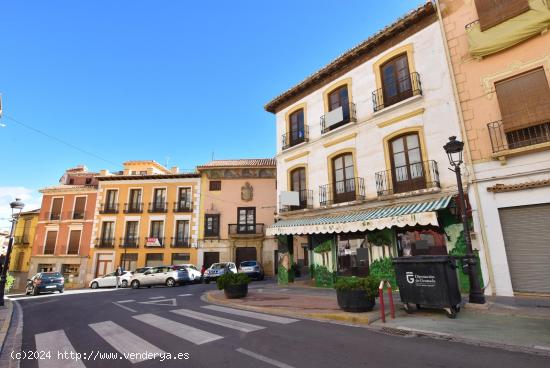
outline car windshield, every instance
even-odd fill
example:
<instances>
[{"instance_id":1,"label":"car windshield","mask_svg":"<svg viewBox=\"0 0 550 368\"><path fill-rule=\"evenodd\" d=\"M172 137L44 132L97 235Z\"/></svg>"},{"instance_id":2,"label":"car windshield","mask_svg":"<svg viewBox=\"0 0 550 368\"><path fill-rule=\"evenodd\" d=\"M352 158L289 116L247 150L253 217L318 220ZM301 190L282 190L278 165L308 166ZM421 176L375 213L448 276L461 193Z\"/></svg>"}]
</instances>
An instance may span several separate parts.
<instances>
[{"instance_id":1,"label":"car windshield","mask_svg":"<svg viewBox=\"0 0 550 368\"><path fill-rule=\"evenodd\" d=\"M252 267L257 265L257 262L255 261L243 261L245 262L241 262L240 266L243 267Z\"/></svg>"},{"instance_id":2,"label":"car windshield","mask_svg":"<svg viewBox=\"0 0 550 368\"><path fill-rule=\"evenodd\" d=\"M42 273L41 278L60 278L62 277L61 273L57 272L48 272L46 273Z\"/></svg>"}]
</instances>

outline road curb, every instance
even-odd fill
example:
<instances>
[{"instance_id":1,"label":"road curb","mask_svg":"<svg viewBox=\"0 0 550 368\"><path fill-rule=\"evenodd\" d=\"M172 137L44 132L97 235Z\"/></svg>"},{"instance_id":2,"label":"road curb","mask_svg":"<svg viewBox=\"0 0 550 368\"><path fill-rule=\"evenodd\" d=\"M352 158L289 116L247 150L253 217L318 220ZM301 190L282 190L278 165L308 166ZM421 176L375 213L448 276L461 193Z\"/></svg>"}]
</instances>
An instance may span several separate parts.
<instances>
[{"instance_id":1,"label":"road curb","mask_svg":"<svg viewBox=\"0 0 550 368\"><path fill-rule=\"evenodd\" d=\"M10 299L5 299L4 302L7 308L7 315L5 320L0 328L0 352L2 351L6 337L8 331L10 326L13 314L13 303Z\"/></svg>"}]
</instances>

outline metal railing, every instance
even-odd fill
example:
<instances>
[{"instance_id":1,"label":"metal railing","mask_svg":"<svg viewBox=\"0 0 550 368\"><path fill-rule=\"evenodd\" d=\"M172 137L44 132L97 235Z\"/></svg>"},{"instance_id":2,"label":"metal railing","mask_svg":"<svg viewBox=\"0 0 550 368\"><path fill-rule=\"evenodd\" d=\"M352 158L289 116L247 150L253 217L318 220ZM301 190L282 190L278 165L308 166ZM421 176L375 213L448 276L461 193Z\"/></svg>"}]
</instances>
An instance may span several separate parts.
<instances>
[{"instance_id":1,"label":"metal railing","mask_svg":"<svg viewBox=\"0 0 550 368\"><path fill-rule=\"evenodd\" d=\"M148 236L150 237L145 237L145 243L144 243L146 248L160 248L165 246L164 237L160 237ZM150 238L155 238L159 241L157 242L161 245L153 245L149 244L148 246L148 239L152 239Z\"/></svg>"},{"instance_id":2,"label":"metal railing","mask_svg":"<svg viewBox=\"0 0 550 368\"><path fill-rule=\"evenodd\" d=\"M119 247L124 248L138 248L139 246L139 237L137 236L127 236L120 238Z\"/></svg>"},{"instance_id":3,"label":"metal railing","mask_svg":"<svg viewBox=\"0 0 550 368\"><path fill-rule=\"evenodd\" d=\"M53 221L57 221L61 220L62 216L62 214L61 212L57 213L51 212L47 212L46 215L46 220Z\"/></svg>"},{"instance_id":4,"label":"metal railing","mask_svg":"<svg viewBox=\"0 0 550 368\"><path fill-rule=\"evenodd\" d=\"M85 212L73 212L72 219L74 220L85 219Z\"/></svg>"},{"instance_id":5,"label":"metal railing","mask_svg":"<svg viewBox=\"0 0 550 368\"><path fill-rule=\"evenodd\" d=\"M402 78L395 80L393 83L389 82L383 82L383 87L372 92L373 108L375 113L380 110L416 95L421 95L422 91L419 73L415 72Z\"/></svg>"},{"instance_id":6,"label":"metal railing","mask_svg":"<svg viewBox=\"0 0 550 368\"><path fill-rule=\"evenodd\" d=\"M143 211L143 203L125 203L124 209L124 213L142 213Z\"/></svg>"},{"instance_id":7,"label":"metal railing","mask_svg":"<svg viewBox=\"0 0 550 368\"><path fill-rule=\"evenodd\" d=\"M298 191L299 195L299 205L281 205L278 212L286 212L304 209L313 209L313 191L305 189Z\"/></svg>"},{"instance_id":8,"label":"metal railing","mask_svg":"<svg viewBox=\"0 0 550 368\"><path fill-rule=\"evenodd\" d=\"M30 244L28 236L15 236L14 239L14 245L23 244L21 245Z\"/></svg>"},{"instance_id":9,"label":"metal railing","mask_svg":"<svg viewBox=\"0 0 550 368\"><path fill-rule=\"evenodd\" d=\"M355 105L352 101L346 105L342 105L343 111L343 117L342 121L328 125L326 121L326 116L328 113L320 117L321 131L322 134L329 132L329 131L344 125L348 123L357 121L356 116L356 110Z\"/></svg>"},{"instance_id":10,"label":"metal railing","mask_svg":"<svg viewBox=\"0 0 550 368\"><path fill-rule=\"evenodd\" d=\"M321 206L325 206L339 203L363 200L365 199L365 193L364 178L356 177L340 181L337 181L329 184L323 185L319 187L319 201Z\"/></svg>"},{"instance_id":11,"label":"metal railing","mask_svg":"<svg viewBox=\"0 0 550 368\"><path fill-rule=\"evenodd\" d=\"M192 202L188 201L184 201L186 202L174 202L173 212L192 212Z\"/></svg>"},{"instance_id":12,"label":"metal railing","mask_svg":"<svg viewBox=\"0 0 550 368\"><path fill-rule=\"evenodd\" d=\"M282 149L284 150L291 147L307 141L309 140L309 129L307 125L304 125L304 129L302 130L299 129L293 130L282 135Z\"/></svg>"},{"instance_id":13,"label":"metal railing","mask_svg":"<svg viewBox=\"0 0 550 368\"><path fill-rule=\"evenodd\" d=\"M115 239L112 237L107 237L103 238L96 238L95 247L98 248L113 248L115 244Z\"/></svg>"},{"instance_id":14,"label":"metal railing","mask_svg":"<svg viewBox=\"0 0 550 368\"><path fill-rule=\"evenodd\" d=\"M228 224L228 230L230 236L241 235L264 235L264 223L255 223L253 224Z\"/></svg>"},{"instance_id":15,"label":"metal railing","mask_svg":"<svg viewBox=\"0 0 550 368\"><path fill-rule=\"evenodd\" d=\"M189 248L190 246L189 237L172 237L171 240L171 247L174 248Z\"/></svg>"},{"instance_id":16,"label":"metal railing","mask_svg":"<svg viewBox=\"0 0 550 368\"><path fill-rule=\"evenodd\" d=\"M168 204L168 202L151 202L149 203L148 212L151 213L163 213L167 212Z\"/></svg>"},{"instance_id":17,"label":"metal railing","mask_svg":"<svg viewBox=\"0 0 550 368\"><path fill-rule=\"evenodd\" d=\"M487 124L488 128L493 152L497 153L501 151L509 150L547 142L550 142L550 122L545 123L506 132L502 121L496 121Z\"/></svg>"},{"instance_id":18,"label":"metal railing","mask_svg":"<svg viewBox=\"0 0 550 368\"><path fill-rule=\"evenodd\" d=\"M375 177L377 192L378 196L382 196L389 195L423 189L440 187L439 173L437 161L429 160L398 167L394 169L387 170L375 173Z\"/></svg>"},{"instance_id":19,"label":"metal railing","mask_svg":"<svg viewBox=\"0 0 550 368\"><path fill-rule=\"evenodd\" d=\"M99 213L102 214L114 214L119 212L119 204L117 203L101 203L100 206Z\"/></svg>"}]
</instances>

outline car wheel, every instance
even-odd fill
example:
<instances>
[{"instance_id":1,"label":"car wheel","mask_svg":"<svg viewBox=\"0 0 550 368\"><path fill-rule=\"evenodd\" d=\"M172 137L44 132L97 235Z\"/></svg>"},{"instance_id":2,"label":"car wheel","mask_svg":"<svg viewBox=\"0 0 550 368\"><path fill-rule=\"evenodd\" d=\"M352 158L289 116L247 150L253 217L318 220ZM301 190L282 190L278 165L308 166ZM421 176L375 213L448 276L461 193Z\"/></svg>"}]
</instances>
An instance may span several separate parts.
<instances>
[{"instance_id":1,"label":"car wheel","mask_svg":"<svg viewBox=\"0 0 550 368\"><path fill-rule=\"evenodd\" d=\"M140 285L139 281L135 280L131 282L131 286L133 289L137 289L141 286Z\"/></svg>"},{"instance_id":2,"label":"car wheel","mask_svg":"<svg viewBox=\"0 0 550 368\"><path fill-rule=\"evenodd\" d=\"M166 286L169 287L174 287L176 283L174 279L172 278L168 278L166 281Z\"/></svg>"},{"instance_id":3,"label":"car wheel","mask_svg":"<svg viewBox=\"0 0 550 368\"><path fill-rule=\"evenodd\" d=\"M99 286L97 282L93 282L91 285L92 290L93 289L97 289Z\"/></svg>"},{"instance_id":4,"label":"car wheel","mask_svg":"<svg viewBox=\"0 0 550 368\"><path fill-rule=\"evenodd\" d=\"M38 296L40 292L38 288L34 287L33 286L32 294L36 296L37 294Z\"/></svg>"},{"instance_id":5,"label":"car wheel","mask_svg":"<svg viewBox=\"0 0 550 368\"><path fill-rule=\"evenodd\" d=\"M121 287L126 288L128 287L128 282L127 280L123 280L121 283Z\"/></svg>"}]
</instances>

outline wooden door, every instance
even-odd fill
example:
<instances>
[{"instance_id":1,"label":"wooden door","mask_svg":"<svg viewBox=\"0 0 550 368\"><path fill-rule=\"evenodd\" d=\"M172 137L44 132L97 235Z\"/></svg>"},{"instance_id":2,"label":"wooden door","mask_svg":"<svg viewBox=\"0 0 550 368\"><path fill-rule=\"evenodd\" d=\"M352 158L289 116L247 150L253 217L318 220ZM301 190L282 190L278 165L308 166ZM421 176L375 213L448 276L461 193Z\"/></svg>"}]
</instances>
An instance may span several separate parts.
<instances>
[{"instance_id":1,"label":"wooden door","mask_svg":"<svg viewBox=\"0 0 550 368\"><path fill-rule=\"evenodd\" d=\"M390 142L392 165L392 177L394 193L399 193L422 189L426 188L425 171L423 165L418 133L401 136L396 138Z\"/></svg>"},{"instance_id":2,"label":"wooden door","mask_svg":"<svg viewBox=\"0 0 550 368\"><path fill-rule=\"evenodd\" d=\"M334 203L339 203L352 201L356 199L355 194L355 179L353 157L351 153L347 153L338 156L332 160L333 178L333 193Z\"/></svg>"}]
</instances>

